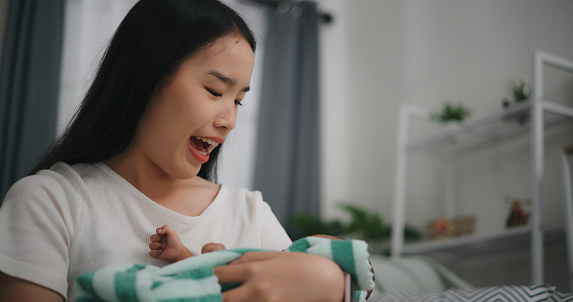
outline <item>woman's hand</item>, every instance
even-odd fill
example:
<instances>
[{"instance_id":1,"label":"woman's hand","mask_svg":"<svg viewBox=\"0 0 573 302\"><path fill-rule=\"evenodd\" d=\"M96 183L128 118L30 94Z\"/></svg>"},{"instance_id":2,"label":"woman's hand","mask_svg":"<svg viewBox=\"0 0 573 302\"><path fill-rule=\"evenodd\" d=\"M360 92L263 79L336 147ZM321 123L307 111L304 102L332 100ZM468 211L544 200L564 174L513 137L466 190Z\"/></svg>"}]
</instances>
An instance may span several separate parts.
<instances>
[{"instance_id":1,"label":"woman's hand","mask_svg":"<svg viewBox=\"0 0 573 302\"><path fill-rule=\"evenodd\" d=\"M224 302L248 302L319 301L338 302L343 301L344 289L344 274L336 263L324 257L296 252L253 252L245 254L238 259L225 266L215 268L215 273L219 279L219 283L243 283L239 287L223 292Z\"/></svg>"}]
</instances>

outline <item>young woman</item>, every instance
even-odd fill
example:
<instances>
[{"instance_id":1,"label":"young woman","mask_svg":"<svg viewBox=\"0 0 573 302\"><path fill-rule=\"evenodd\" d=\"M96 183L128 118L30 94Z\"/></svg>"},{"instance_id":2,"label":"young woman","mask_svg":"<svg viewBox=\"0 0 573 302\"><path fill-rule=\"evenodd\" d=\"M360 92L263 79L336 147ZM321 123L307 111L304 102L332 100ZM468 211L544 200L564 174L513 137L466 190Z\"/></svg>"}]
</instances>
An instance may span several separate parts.
<instances>
[{"instance_id":1,"label":"young woman","mask_svg":"<svg viewBox=\"0 0 573 302\"><path fill-rule=\"evenodd\" d=\"M229 248L243 247L282 250L292 243L259 192L215 184L216 161L220 146L234 126L239 106L249 89L254 60L255 40L247 25L233 10L216 0L141 0L132 8L115 33L94 80L76 116L63 135L28 176L15 184L7 194L0 212L0 296L7 301L61 301L74 299L73 285L77 275L116 263L144 263L161 266L167 263L149 256L149 236L157 227L168 224L175 229L194 254L207 242L218 242ZM300 253L263 252L246 254L231 265L217 268L215 272L222 283L239 283L243 285L224 293L225 301L341 301L343 296L344 274L335 263L324 258Z\"/></svg>"}]
</instances>

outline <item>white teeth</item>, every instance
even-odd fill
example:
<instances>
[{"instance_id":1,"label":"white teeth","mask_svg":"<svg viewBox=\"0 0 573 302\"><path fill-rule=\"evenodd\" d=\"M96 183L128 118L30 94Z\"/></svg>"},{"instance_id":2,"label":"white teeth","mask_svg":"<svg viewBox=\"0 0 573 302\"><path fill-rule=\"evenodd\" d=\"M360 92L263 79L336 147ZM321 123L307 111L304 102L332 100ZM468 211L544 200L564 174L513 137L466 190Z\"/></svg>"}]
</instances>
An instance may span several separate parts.
<instances>
[{"instance_id":1,"label":"white teeth","mask_svg":"<svg viewBox=\"0 0 573 302\"><path fill-rule=\"evenodd\" d=\"M205 156L209 153L206 151L201 151L197 150L197 154L198 153Z\"/></svg>"},{"instance_id":2,"label":"white teeth","mask_svg":"<svg viewBox=\"0 0 573 302\"><path fill-rule=\"evenodd\" d=\"M216 147L219 145L218 143L210 139L206 139L201 137L196 137L196 138L213 146Z\"/></svg>"}]
</instances>

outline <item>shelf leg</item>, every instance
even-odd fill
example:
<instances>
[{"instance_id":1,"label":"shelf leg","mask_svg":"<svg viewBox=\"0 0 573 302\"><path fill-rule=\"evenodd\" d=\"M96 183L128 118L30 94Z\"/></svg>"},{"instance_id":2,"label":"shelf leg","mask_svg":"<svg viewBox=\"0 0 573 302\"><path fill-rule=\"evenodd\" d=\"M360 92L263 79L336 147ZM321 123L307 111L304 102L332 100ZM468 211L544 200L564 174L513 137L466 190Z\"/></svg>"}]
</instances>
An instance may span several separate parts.
<instances>
[{"instance_id":1,"label":"shelf leg","mask_svg":"<svg viewBox=\"0 0 573 302\"><path fill-rule=\"evenodd\" d=\"M454 184L455 166L452 160L449 152L447 152L446 156L443 160L445 169L445 209L446 217L450 218L454 217L457 213L456 205L455 200L455 188Z\"/></svg>"},{"instance_id":2,"label":"shelf leg","mask_svg":"<svg viewBox=\"0 0 573 302\"><path fill-rule=\"evenodd\" d=\"M543 284L543 275L544 271L543 264L544 255L543 244L542 199L543 177L544 140L543 129L543 109L542 105L543 85L543 59L540 55L536 53L534 67L534 97L532 101L531 111L532 155L532 189L533 191L531 213L531 252L532 284Z\"/></svg>"},{"instance_id":3,"label":"shelf leg","mask_svg":"<svg viewBox=\"0 0 573 302\"><path fill-rule=\"evenodd\" d=\"M573 200L571 172L571 168L568 157L570 152L573 154L573 152L565 150L565 148L561 151L562 158L564 186L564 201L566 232L567 250L567 254L569 269L568 274L569 272L569 290L573 292Z\"/></svg>"},{"instance_id":4,"label":"shelf leg","mask_svg":"<svg viewBox=\"0 0 573 302\"><path fill-rule=\"evenodd\" d=\"M409 114L407 105L402 105L399 110L399 117L397 150L396 171L396 175L395 194L393 219L392 240L391 253L392 257L397 258L401 256L404 244L405 207L406 196L405 198L406 189L405 185L406 179L406 168L407 164L406 159L406 148L408 137L408 124Z\"/></svg>"}]
</instances>

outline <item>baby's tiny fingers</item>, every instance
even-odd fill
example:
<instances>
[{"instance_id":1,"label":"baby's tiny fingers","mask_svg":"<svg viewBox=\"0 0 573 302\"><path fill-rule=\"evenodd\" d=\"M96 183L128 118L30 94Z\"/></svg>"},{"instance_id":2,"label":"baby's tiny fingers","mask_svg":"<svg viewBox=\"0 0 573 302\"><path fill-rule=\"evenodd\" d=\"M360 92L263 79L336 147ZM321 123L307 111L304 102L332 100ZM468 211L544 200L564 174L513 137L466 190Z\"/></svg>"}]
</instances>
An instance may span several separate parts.
<instances>
[{"instance_id":1,"label":"baby's tiny fingers","mask_svg":"<svg viewBox=\"0 0 573 302\"><path fill-rule=\"evenodd\" d=\"M220 243L212 243L212 242L204 245L201 252L202 254L226 249L224 245Z\"/></svg>"},{"instance_id":2,"label":"baby's tiny fingers","mask_svg":"<svg viewBox=\"0 0 573 302\"><path fill-rule=\"evenodd\" d=\"M155 234L154 234L150 236L150 240L156 242L162 241L163 239L163 237L159 235Z\"/></svg>"},{"instance_id":3,"label":"baby's tiny fingers","mask_svg":"<svg viewBox=\"0 0 573 302\"><path fill-rule=\"evenodd\" d=\"M156 258L160 255L162 251L160 250L153 250L149 252L149 255L154 258Z\"/></svg>"},{"instance_id":4,"label":"baby's tiny fingers","mask_svg":"<svg viewBox=\"0 0 573 302\"><path fill-rule=\"evenodd\" d=\"M156 229L156 233L160 234L161 235L165 234L170 230L172 229L167 225L165 225L160 228L158 228Z\"/></svg>"},{"instance_id":5,"label":"baby's tiny fingers","mask_svg":"<svg viewBox=\"0 0 573 302\"><path fill-rule=\"evenodd\" d=\"M161 250L163 247L164 246L160 243L158 242L153 242L149 244L149 248L152 250Z\"/></svg>"}]
</instances>

